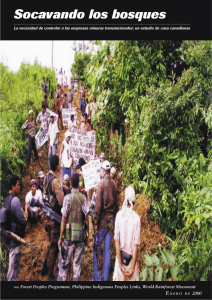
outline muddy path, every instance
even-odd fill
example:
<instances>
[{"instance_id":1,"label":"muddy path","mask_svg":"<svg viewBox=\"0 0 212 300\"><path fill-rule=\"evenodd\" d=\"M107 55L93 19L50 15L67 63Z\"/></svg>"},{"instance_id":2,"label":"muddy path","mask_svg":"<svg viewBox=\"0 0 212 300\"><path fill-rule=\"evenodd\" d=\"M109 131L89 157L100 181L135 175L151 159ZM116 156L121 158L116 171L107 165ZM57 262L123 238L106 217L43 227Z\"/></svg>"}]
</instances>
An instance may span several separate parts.
<instances>
[{"instance_id":1,"label":"muddy path","mask_svg":"<svg viewBox=\"0 0 212 300\"><path fill-rule=\"evenodd\" d=\"M41 277L40 272L46 247L48 243L48 237L44 227L46 221L44 216L42 216L38 223L31 225L28 221L26 229L25 240L34 246L37 246L40 251L39 253L30 248L22 246L20 268L20 272L18 277L18 281L48 281L48 275ZM139 269L141 270L143 265L142 260L143 256L147 251L150 255L153 250L157 248L160 242L161 247L167 243L166 237L161 232L159 227L156 223L149 220L148 213L151 203L147 200L146 196L137 194L136 197L136 203L134 207L135 210L139 215L141 219L141 241L138 258ZM89 243L85 250L84 258L81 275L81 281L92 281L93 263L93 255L92 251L93 241L93 228L90 220ZM26 171L23 180L23 188L21 198L24 209L25 197L29 189L30 180L33 178L37 179L37 175L41 168L36 163L34 156L32 156L30 168ZM48 171L48 152L44 145L38 152L43 172L46 175ZM124 199L124 188L122 185L122 177L118 174L116 181L119 192L119 206L120 210ZM114 264L115 264L115 249L114 242L112 239L111 250L111 265L110 269L109 280L112 280ZM59 156L61 143L64 138L65 133L65 129L62 130L60 125L60 130L58 147L57 152ZM74 96L73 107L79 106L79 101L80 97L77 92ZM77 112L77 125L79 128L81 121L81 113L79 109ZM72 280L72 267L70 267L68 280ZM57 178L61 181L60 169L58 168L57 173ZM101 249L100 258L100 264L102 267L103 253ZM57 261L56 263L54 271L54 275L58 273Z\"/></svg>"}]
</instances>

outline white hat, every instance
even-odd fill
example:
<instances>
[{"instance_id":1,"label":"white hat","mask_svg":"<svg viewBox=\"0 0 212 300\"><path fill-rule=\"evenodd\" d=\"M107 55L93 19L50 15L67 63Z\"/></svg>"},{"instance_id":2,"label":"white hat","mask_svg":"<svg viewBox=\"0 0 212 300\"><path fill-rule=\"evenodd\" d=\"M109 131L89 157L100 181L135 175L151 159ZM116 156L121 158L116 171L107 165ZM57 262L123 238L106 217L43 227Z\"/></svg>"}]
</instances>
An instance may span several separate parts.
<instances>
[{"instance_id":1,"label":"white hat","mask_svg":"<svg viewBox=\"0 0 212 300\"><path fill-rule=\"evenodd\" d=\"M42 172L41 170L38 174L39 179L40 178L43 178L44 176L43 170Z\"/></svg>"},{"instance_id":2,"label":"white hat","mask_svg":"<svg viewBox=\"0 0 212 300\"><path fill-rule=\"evenodd\" d=\"M127 208L127 204L129 203L130 205L130 209L132 212L133 208L133 203L135 200L135 191L133 187L130 186L126 188L125 191L125 199L122 206L123 213L122 216L124 216L124 214Z\"/></svg>"},{"instance_id":3,"label":"white hat","mask_svg":"<svg viewBox=\"0 0 212 300\"><path fill-rule=\"evenodd\" d=\"M103 154L102 152L100 155L100 158L104 158L105 156L104 152Z\"/></svg>"},{"instance_id":4,"label":"white hat","mask_svg":"<svg viewBox=\"0 0 212 300\"><path fill-rule=\"evenodd\" d=\"M69 178L68 174L65 174L63 179L65 180L69 180Z\"/></svg>"},{"instance_id":5,"label":"white hat","mask_svg":"<svg viewBox=\"0 0 212 300\"><path fill-rule=\"evenodd\" d=\"M111 171L111 174L115 175L116 174L116 170L115 167L112 167L110 173Z\"/></svg>"},{"instance_id":6,"label":"white hat","mask_svg":"<svg viewBox=\"0 0 212 300\"><path fill-rule=\"evenodd\" d=\"M110 169L110 162L106 160L105 160L102 165L102 168L106 170Z\"/></svg>"},{"instance_id":7,"label":"white hat","mask_svg":"<svg viewBox=\"0 0 212 300\"><path fill-rule=\"evenodd\" d=\"M30 186L38 184L36 183L38 182L34 179L33 178L30 182Z\"/></svg>"},{"instance_id":8,"label":"white hat","mask_svg":"<svg viewBox=\"0 0 212 300\"><path fill-rule=\"evenodd\" d=\"M65 138L70 137L71 137L71 133L68 129L65 133Z\"/></svg>"}]
</instances>

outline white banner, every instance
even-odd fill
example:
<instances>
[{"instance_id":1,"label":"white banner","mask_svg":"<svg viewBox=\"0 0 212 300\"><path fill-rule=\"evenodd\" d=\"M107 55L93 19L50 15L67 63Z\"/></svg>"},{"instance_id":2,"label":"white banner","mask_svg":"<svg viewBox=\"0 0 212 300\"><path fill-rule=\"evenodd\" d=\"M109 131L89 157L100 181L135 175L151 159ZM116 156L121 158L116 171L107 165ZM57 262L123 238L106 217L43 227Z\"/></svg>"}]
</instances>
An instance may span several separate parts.
<instances>
[{"instance_id":1,"label":"white banner","mask_svg":"<svg viewBox=\"0 0 212 300\"><path fill-rule=\"evenodd\" d=\"M68 126L68 121L71 120L71 115L74 115L74 120L76 120L77 119L76 114L76 108L62 108L62 114L63 126Z\"/></svg>"},{"instance_id":2,"label":"white banner","mask_svg":"<svg viewBox=\"0 0 212 300\"><path fill-rule=\"evenodd\" d=\"M83 157L87 164L90 160L94 159L95 153L96 137L96 133L94 130L86 132L81 132L80 130L73 128L71 132L71 138L70 142L71 146L71 152L74 158L74 164L76 165L81 157Z\"/></svg>"},{"instance_id":3,"label":"white banner","mask_svg":"<svg viewBox=\"0 0 212 300\"><path fill-rule=\"evenodd\" d=\"M86 164L87 165L82 166L82 170L85 187L85 191L87 191L92 188L97 186L96 185L100 182L100 159L96 160L93 160Z\"/></svg>"},{"instance_id":4,"label":"white banner","mask_svg":"<svg viewBox=\"0 0 212 300\"><path fill-rule=\"evenodd\" d=\"M47 132L43 131L43 130L41 127L35 136L36 149L38 150L47 140L48 142L48 139Z\"/></svg>"}]
</instances>

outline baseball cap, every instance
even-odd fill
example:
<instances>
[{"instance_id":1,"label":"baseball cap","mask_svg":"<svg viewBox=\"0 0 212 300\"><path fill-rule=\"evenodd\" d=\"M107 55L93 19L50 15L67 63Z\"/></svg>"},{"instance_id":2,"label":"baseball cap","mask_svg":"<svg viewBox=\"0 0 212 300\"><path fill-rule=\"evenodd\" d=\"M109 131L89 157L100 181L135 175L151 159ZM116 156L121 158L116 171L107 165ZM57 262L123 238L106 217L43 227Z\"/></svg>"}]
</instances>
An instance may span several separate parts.
<instances>
[{"instance_id":1,"label":"baseball cap","mask_svg":"<svg viewBox=\"0 0 212 300\"><path fill-rule=\"evenodd\" d=\"M39 179L40 178L44 177L44 175L43 171L40 171L38 174Z\"/></svg>"},{"instance_id":2,"label":"baseball cap","mask_svg":"<svg viewBox=\"0 0 212 300\"><path fill-rule=\"evenodd\" d=\"M33 178L30 182L30 186L31 186L35 184L36 186L37 181L34 179Z\"/></svg>"},{"instance_id":3,"label":"baseball cap","mask_svg":"<svg viewBox=\"0 0 212 300\"><path fill-rule=\"evenodd\" d=\"M102 165L102 168L108 170L106 169L110 169L110 162L106 160L105 160Z\"/></svg>"},{"instance_id":4,"label":"baseball cap","mask_svg":"<svg viewBox=\"0 0 212 300\"><path fill-rule=\"evenodd\" d=\"M29 116L32 112L33 114L33 110L29 110Z\"/></svg>"},{"instance_id":5,"label":"baseball cap","mask_svg":"<svg viewBox=\"0 0 212 300\"><path fill-rule=\"evenodd\" d=\"M100 158L104 158L105 156L104 152L103 154L102 152L100 155Z\"/></svg>"}]
</instances>

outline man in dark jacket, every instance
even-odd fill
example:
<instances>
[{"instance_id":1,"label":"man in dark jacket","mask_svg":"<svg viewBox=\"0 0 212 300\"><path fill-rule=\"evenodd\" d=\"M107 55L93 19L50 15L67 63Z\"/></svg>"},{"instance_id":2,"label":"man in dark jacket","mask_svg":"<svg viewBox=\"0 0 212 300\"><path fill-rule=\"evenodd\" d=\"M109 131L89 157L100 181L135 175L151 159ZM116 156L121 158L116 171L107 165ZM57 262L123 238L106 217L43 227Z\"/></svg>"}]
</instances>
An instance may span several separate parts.
<instances>
[{"instance_id":1,"label":"man in dark jacket","mask_svg":"<svg viewBox=\"0 0 212 300\"><path fill-rule=\"evenodd\" d=\"M48 229L49 243L48 243L44 257L44 261L41 272L42 276L48 273L50 282L55 279L53 275L54 267L59 252L58 248L58 244L60 229L60 223L56 222L56 221L49 218L47 221ZM50 162L51 169L46 176L44 182L44 190L50 199L49 203L53 206L53 210L57 213L61 215L61 210L63 203L64 194L61 186L59 181L56 177L55 173L59 165L59 158L57 155L53 155Z\"/></svg>"},{"instance_id":2,"label":"man in dark jacket","mask_svg":"<svg viewBox=\"0 0 212 300\"><path fill-rule=\"evenodd\" d=\"M110 177L110 164L106 159L103 163L103 169L104 177L98 185L97 192L96 202L94 214L94 232L95 236L94 245L97 241L96 249L93 249L93 281L100 281L100 269L98 265L100 249L101 247L102 241L104 241L103 267L102 281L106 281L108 280L110 265L110 254L111 234L109 229L111 226L111 221L114 225L114 221L117 211L118 213L118 194L117 187L114 181Z\"/></svg>"},{"instance_id":3,"label":"man in dark jacket","mask_svg":"<svg viewBox=\"0 0 212 300\"><path fill-rule=\"evenodd\" d=\"M24 214L21 202L18 196L20 192L20 182L19 178L16 174L12 174L9 178L8 184L9 188L9 193L4 200L4 207L10 210L10 223L11 231L21 237L24 237L25 229L27 221ZM21 243L13 239L6 239L5 243L9 251L9 267L7 275L7 281L16 281L19 273L21 247Z\"/></svg>"}]
</instances>

